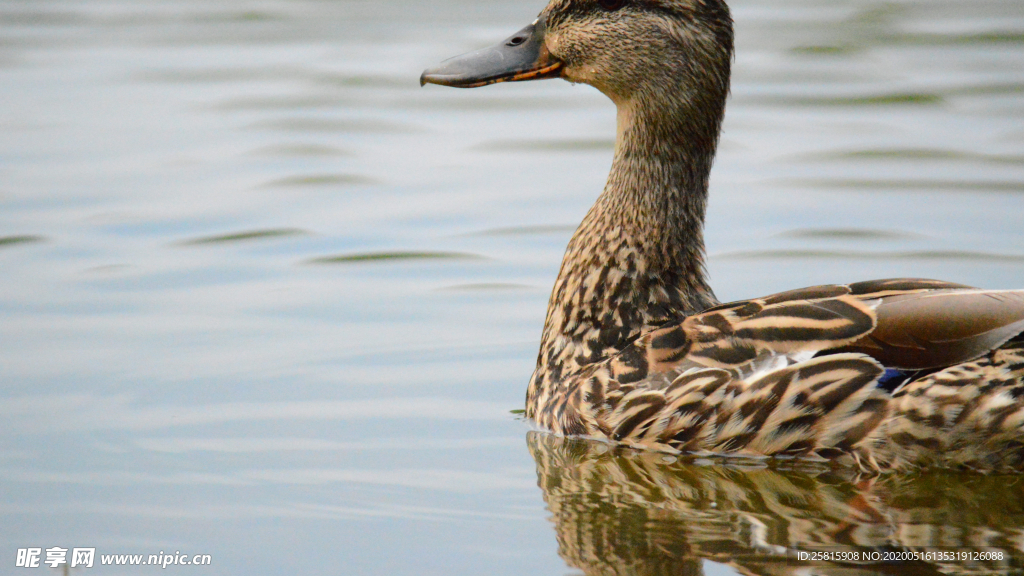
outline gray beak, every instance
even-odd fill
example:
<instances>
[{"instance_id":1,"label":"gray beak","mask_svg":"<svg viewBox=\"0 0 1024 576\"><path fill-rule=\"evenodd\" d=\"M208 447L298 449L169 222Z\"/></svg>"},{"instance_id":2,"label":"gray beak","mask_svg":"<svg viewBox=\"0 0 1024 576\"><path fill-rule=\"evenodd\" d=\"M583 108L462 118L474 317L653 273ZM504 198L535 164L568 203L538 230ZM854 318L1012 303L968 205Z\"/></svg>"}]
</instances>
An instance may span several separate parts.
<instances>
[{"instance_id":1,"label":"gray beak","mask_svg":"<svg viewBox=\"0 0 1024 576\"><path fill-rule=\"evenodd\" d=\"M500 44L446 60L437 66L424 71L420 78L421 85L428 83L461 88L472 88L500 82L519 81L559 77L562 63L550 55L544 43L545 20L541 17Z\"/></svg>"}]
</instances>

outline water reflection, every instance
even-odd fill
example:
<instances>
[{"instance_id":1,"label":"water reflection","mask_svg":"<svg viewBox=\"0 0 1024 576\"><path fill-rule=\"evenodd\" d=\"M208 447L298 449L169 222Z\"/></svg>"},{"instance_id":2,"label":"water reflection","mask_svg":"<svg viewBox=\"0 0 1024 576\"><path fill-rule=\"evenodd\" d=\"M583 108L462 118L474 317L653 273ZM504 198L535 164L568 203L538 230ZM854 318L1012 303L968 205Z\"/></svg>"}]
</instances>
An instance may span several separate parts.
<instances>
[{"instance_id":1,"label":"water reflection","mask_svg":"<svg viewBox=\"0 0 1024 576\"><path fill-rule=\"evenodd\" d=\"M750 462L730 465L683 462L664 454L632 451L586 440L561 438L535 432L528 434L527 443L537 465L538 482L553 520L560 554L567 563L589 575L624 574L652 575L703 574L703 560L728 564L742 574L928 574L949 573L1020 574L1024 569L1024 478L934 473L912 477L855 478L848 472L810 464L797 464L769 469ZM952 552L996 560L953 557L940 561L875 561L815 562L801 559L801 552L860 553L926 552Z\"/></svg>"},{"instance_id":2,"label":"water reflection","mask_svg":"<svg viewBox=\"0 0 1024 576\"><path fill-rule=\"evenodd\" d=\"M23 235L18 236L0 236L0 248L3 248L17 245L42 241L44 239L39 236Z\"/></svg>"}]
</instances>

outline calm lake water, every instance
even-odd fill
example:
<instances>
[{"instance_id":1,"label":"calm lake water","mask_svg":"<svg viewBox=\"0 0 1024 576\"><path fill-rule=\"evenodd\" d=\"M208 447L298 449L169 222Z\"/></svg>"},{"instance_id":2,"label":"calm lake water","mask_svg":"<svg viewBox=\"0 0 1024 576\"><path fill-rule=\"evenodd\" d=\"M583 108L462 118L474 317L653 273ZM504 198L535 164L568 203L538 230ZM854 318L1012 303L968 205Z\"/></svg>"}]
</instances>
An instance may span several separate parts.
<instances>
[{"instance_id":1,"label":"calm lake water","mask_svg":"<svg viewBox=\"0 0 1024 576\"><path fill-rule=\"evenodd\" d=\"M450 56L498 41L531 21L545 3L489 0L65 0L0 1L0 573L53 573L15 568L18 548L95 547L96 565L71 574L151 574L159 567L99 566L101 554L210 554L212 566L166 568L182 574L761 574L1024 573L1024 478L937 474L863 481L824 470L690 463L537 434L516 417L532 369L548 294L566 242L604 182L613 149L614 106L595 90L558 81L502 85L467 91L417 86L420 70ZM995 288L1024 288L1024 7L1020 0L733 0L739 49L720 155L714 171L707 234L712 282L723 301L813 284L898 276L924 276ZM991 554L904 563L801 561L799 551L864 552L907 548Z\"/></svg>"}]
</instances>

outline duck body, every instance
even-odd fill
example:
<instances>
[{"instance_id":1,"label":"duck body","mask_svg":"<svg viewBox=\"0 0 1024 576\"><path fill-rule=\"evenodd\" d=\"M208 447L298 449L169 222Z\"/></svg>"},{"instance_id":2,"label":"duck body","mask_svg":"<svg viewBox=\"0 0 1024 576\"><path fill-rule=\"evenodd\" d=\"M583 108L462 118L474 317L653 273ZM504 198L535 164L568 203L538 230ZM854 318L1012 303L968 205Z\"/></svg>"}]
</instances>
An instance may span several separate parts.
<instances>
[{"instance_id":1,"label":"duck body","mask_svg":"<svg viewBox=\"0 0 1024 576\"><path fill-rule=\"evenodd\" d=\"M873 472L931 466L963 468L987 472L1024 470L1024 329L1024 291L985 291L932 280L895 279L843 285L818 286L719 306L640 331L627 346L583 367L564 379L537 369L527 396L527 414L545 428L561 434L603 438L634 446L694 454L824 458Z\"/></svg>"},{"instance_id":2,"label":"duck body","mask_svg":"<svg viewBox=\"0 0 1024 576\"><path fill-rule=\"evenodd\" d=\"M644 448L689 453L827 459L873 472L931 466L968 468L983 471L1024 470L1024 290L993 291L933 280L897 279L812 287L740 302L719 304L706 278L703 229L710 174L728 93L733 37L730 13L723 0L552 0L536 21L497 46L451 59L424 73L420 81L459 87L554 77L592 84L618 106L616 148L607 185L570 241L550 299L536 367L526 395L526 416L557 434L594 437Z\"/></svg>"}]
</instances>

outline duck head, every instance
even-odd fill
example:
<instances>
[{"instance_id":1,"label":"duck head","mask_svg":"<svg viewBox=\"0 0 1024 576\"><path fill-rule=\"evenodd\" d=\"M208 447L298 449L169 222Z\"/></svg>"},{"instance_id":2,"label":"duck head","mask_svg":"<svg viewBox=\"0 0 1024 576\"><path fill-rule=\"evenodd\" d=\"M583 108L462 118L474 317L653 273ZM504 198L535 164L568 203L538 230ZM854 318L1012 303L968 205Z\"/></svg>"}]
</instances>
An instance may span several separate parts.
<instances>
[{"instance_id":1,"label":"duck head","mask_svg":"<svg viewBox=\"0 0 1024 576\"><path fill-rule=\"evenodd\" d=\"M501 82L560 77L572 82L591 84L620 105L633 101L670 98L686 101L703 101L710 97L723 106L728 87L733 45L731 16L724 0L552 0L535 21L498 45L450 59L422 73L421 82L468 88Z\"/></svg>"},{"instance_id":2,"label":"duck head","mask_svg":"<svg viewBox=\"0 0 1024 576\"><path fill-rule=\"evenodd\" d=\"M550 428L552 411L541 412L550 399L565 397L562 377L623 349L644 330L710 307L717 302L706 278L703 227L710 175L728 91L733 42L731 17L723 0L552 0L533 23L495 46L448 60L422 74L420 82L459 87L476 87L494 83L558 77L594 86L614 101L618 108L616 146L606 186L571 239L550 299L538 362L527 396L527 416Z\"/></svg>"}]
</instances>

